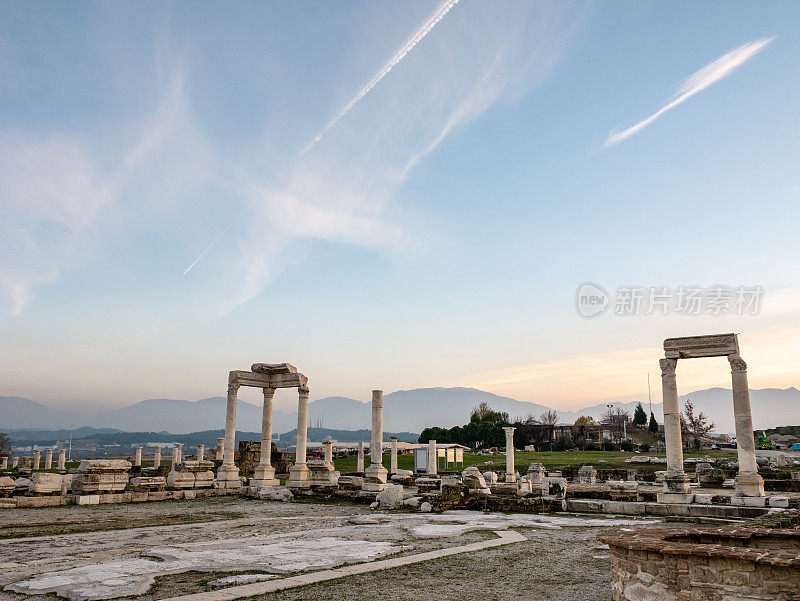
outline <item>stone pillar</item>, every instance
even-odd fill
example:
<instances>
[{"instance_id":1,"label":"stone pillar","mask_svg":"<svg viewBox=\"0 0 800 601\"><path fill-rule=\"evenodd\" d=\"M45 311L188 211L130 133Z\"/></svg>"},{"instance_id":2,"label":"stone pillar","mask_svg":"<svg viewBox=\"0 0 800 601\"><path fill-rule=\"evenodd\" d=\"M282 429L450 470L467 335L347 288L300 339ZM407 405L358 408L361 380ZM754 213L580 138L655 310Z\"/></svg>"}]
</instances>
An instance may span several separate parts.
<instances>
[{"instance_id":1,"label":"stone pillar","mask_svg":"<svg viewBox=\"0 0 800 601\"><path fill-rule=\"evenodd\" d=\"M223 451L223 462L218 470L216 479L218 483L234 483L233 486L236 487L236 483L240 484L238 467L234 464L237 397L239 384L229 380L227 400L225 431L225 437ZM229 486L226 484L221 484L223 488Z\"/></svg>"},{"instance_id":2,"label":"stone pillar","mask_svg":"<svg viewBox=\"0 0 800 601\"><path fill-rule=\"evenodd\" d=\"M48 449L46 450L45 461L45 468L46 470L50 470L52 469L52 465L53 449Z\"/></svg>"},{"instance_id":3,"label":"stone pillar","mask_svg":"<svg viewBox=\"0 0 800 601\"><path fill-rule=\"evenodd\" d=\"M398 438L395 436L390 437L391 443L390 467L389 472L393 474L397 473L398 467L398 450L397 446Z\"/></svg>"},{"instance_id":4,"label":"stone pillar","mask_svg":"<svg viewBox=\"0 0 800 601\"><path fill-rule=\"evenodd\" d=\"M732 378L732 388L739 468L735 481L735 493L731 503L762 505L765 498L763 478L758 475L754 439L746 364L738 354L730 354L728 359L731 366ZM755 497L748 501L743 500L744 497Z\"/></svg>"},{"instance_id":5,"label":"stone pillar","mask_svg":"<svg viewBox=\"0 0 800 601\"><path fill-rule=\"evenodd\" d=\"M333 454L333 441L329 440L326 440L322 442L323 448L323 455L325 463L332 468L334 467Z\"/></svg>"},{"instance_id":6,"label":"stone pillar","mask_svg":"<svg viewBox=\"0 0 800 601\"><path fill-rule=\"evenodd\" d=\"M197 454L198 461L204 461L205 445L203 444L199 444L197 445L198 449Z\"/></svg>"},{"instance_id":7,"label":"stone pillar","mask_svg":"<svg viewBox=\"0 0 800 601\"><path fill-rule=\"evenodd\" d=\"M16 456L12 458L12 469L15 468L17 468L19 465L19 457L16 457Z\"/></svg>"},{"instance_id":8,"label":"stone pillar","mask_svg":"<svg viewBox=\"0 0 800 601\"><path fill-rule=\"evenodd\" d=\"M172 459L172 464L171 468L174 472L176 465L182 461L182 443L175 443L173 448Z\"/></svg>"},{"instance_id":9,"label":"stone pillar","mask_svg":"<svg viewBox=\"0 0 800 601\"><path fill-rule=\"evenodd\" d=\"M161 459L162 449L160 445L156 445L154 448L154 463L153 468L156 469L160 467L161 463Z\"/></svg>"},{"instance_id":10,"label":"stone pillar","mask_svg":"<svg viewBox=\"0 0 800 601\"><path fill-rule=\"evenodd\" d=\"M219 437L221 438L217 438L216 457L217 460L222 461L224 453L224 437Z\"/></svg>"},{"instance_id":11,"label":"stone pillar","mask_svg":"<svg viewBox=\"0 0 800 601\"><path fill-rule=\"evenodd\" d=\"M428 464L427 473L429 476L438 474L438 456L437 451L436 440L429 440L428 447Z\"/></svg>"},{"instance_id":12,"label":"stone pillar","mask_svg":"<svg viewBox=\"0 0 800 601\"><path fill-rule=\"evenodd\" d=\"M59 452L58 465L58 470L63 472L66 468L66 450L62 448Z\"/></svg>"},{"instance_id":13,"label":"stone pillar","mask_svg":"<svg viewBox=\"0 0 800 601\"><path fill-rule=\"evenodd\" d=\"M310 485L310 473L306 463L307 439L309 388L301 385L298 389L299 398L298 403L297 437L296 442L295 464L290 469L290 474L287 486L294 488L308 488Z\"/></svg>"},{"instance_id":14,"label":"stone pillar","mask_svg":"<svg viewBox=\"0 0 800 601\"><path fill-rule=\"evenodd\" d=\"M8 458L9 457L5 456L0 461L0 469L6 470L8 467Z\"/></svg>"},{"instance_id":15,"label":"stone pillar","mask_svg":"<svg viewBox=\"0 0 800 601\"><path fill-rule=\"evenodd\" d=\"M251 486L276 486L280 484L279 480L275 479L275 471L273 466L271 466L272 424L273 396L274 398L275 388L264 388L263 391L264 398L262 416L262 432L260 450L260 457L258 466L254 469L254 475L251 481Z\"/></svg>"},{"instance_id":16,"label":"stone pillar","mask_svg":"<svg viewBox=\"0 0 800 601\"><path fill-rule=\"evenodd\" d=\"M677 359L663 358L659 362L662 373L662 396L664 416L664 425L667 461L667 472L664 485L664 493L658 494L658 502L690 503L695 495L689 493L689 476L683 471L683 454L680 419L680 411L676 380L676 373Z\"/></svg>"},{"instance_id":17,"label":"stone pillar","mask_svg":"<svg viewBox=\"0 0 800 601\"><path fill-rule=\"evenodd\" d=\"M41 451L39 450L34 450L33 454L32 465L32 469L37 471L40 467L41 457Z\"/></svg>"},{"instance_id":18,"label":"stone pillar","mask_svg":"<svg viewBox=\"0 0 800 601\"><path fill-rule=\"evenodd\" d=\"M356 471L363 474L365 465L365 452L363 440L358 443L357 467Z\"/></svg>"},{"instance_id":19,"label":"stone pillar","mask_svg":"<svg viewBox=\"0 0 800 601\"><path fill-rule=\"evenodd\" d=\"M506 469L505 482L509 483L516 482L515 461L513 436L515 429L514 427L504 427L506 438Z\"/></svg>"},{"instance_id":20,"label":"stone pillar","mask_svg":"<svg viewBox=\"0 0 800 601\"><path fill-rule=\"evenodd\" d=\"M380 491L387 487L388 471L382 466L383 412L383 394L381 390L372 390L372 421L370 451L370 464L364 472L366 480L362 486L362 490L366 490L371 492Z\"/></svg>"},{"instance_id":21,"label":"stone pillar","mask_svg":"<svg viewBox=\"0 0 800 601\"><path fill-rule=\"evenodd\" d=\"M135 447L135 454L134 465L137 466L141 467L142 463L142 446L140 445Z\"/></svg>"}]
</instances>

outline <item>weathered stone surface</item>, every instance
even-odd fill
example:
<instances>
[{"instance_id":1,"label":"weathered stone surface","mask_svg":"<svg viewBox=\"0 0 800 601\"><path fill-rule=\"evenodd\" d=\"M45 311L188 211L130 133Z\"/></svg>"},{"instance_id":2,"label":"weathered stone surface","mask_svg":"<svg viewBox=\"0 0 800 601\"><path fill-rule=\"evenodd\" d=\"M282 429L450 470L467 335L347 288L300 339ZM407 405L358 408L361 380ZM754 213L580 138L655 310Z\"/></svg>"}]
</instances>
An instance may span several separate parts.
<instances>
[{"instance_id":1,"label":"weathered stone surface","mask_svg":"<svg viewBox=\"0 0 800 601\"><path fill-rule=\"evenodd\" d=\"M164 490L167 484L165 476L140 476L132 479L131 483L134 488L140 491L157 491Z\"/></svg>"},{"instance_id":2,"label":"weathered stone surface","mask_svg":"<svg viewBox=\"0 0 800 601\"><path fill-rule=\"evenodd\" d=\"M346 476L340 476L337 483L340 489L351 490L361 489L364 483L364 478L360 476L344 475Z\"/></svg>"},{"instance_id":3,"label":"weathered stone surface","mask_svg":"<svg viewBox=\"0 0 800 601\"><path fill-rule=\"evenodd\" d=\"M251 487L251 496L263 500L271 500L285 502L291 501L294 497L293 493L286 487L280 486L263 486L261 487Z\"/></svg>"},{"instance_id":4,"label":"weathered stone surface","mask_svg":"<svg viewBox=\"0 0 800 601\"><path fill-rule=\"evenodd\" d=\"M102 492L107 493L120 492L124 490L128 483L129 478L127 473L105 473L79 472L74 475L72 482L72 488L74 493L78 495L88 495Z\"/></svg>"},{"instance_id":5,"label":"weathered stone surface","mask_svg":"<svg viewBox=\"0 0 800 601\"><path fill-rule=\"evenodd\" d=\"M11 495L14 491L16 487L15 479L7 476L2 476L0 479L0 497L7 497Z\"/></svg>"},{"instance_id":6,"label":"weathered stone surface","mask_svg":"<svg viewBox=\"0 0 800 601\"><path fill-rule=\"evenodd\" d=\"M472 466L465 469L462 473L462 480L472 494L476 491L480 491L486 494L489 492L489 488L484 477L476 466Z\"/></svg>"},{"instance_id":7,"label":"weathered stone surface","mask_svg":"<svg viewBox=\"0 0 800 601\"><path fill-rule=\"evenodd\" d=\"M389 485L388 487L378 493L376 500L380 508L395 508L403 503L403 485Z\"/></svg>"},{"instance_id":8,"label":"weathered stone surface","mask_svg":"<svg viewBox=\"0 0 800 601\"><path fill-rule=\"evenodd\" d=\"M560 477L555 477L545 476L541 482L542 497L546 499L566 499L567 483L566 478Z\"/></svg>"},{"instance_id":9,"label":"weathered stone surface","mask_svg":"<svg viewBox=\"0 0 800 601\"><path fill-rule=\"evenodd\" d=\"M546 470L542 463L534 462L528 466L527 474L530 478L532 484L541 484L546 473Z\"/></svg>"},{"instance_id":10,"label":"weathered stone surface","mask_svg":"<svg viewBox=\"0 0 800 601\"><path fill-rule=\"evenodd\" d=\"M57 473L43 472L37 472L32 477L30 491L35 494L46 494L61 493L62 485L62 475Z\"/></svg>"},{"instance_id":11,"label":"weathered stone surface","mask_svg":"<svg viewBox=\"0 0 800 601\"><path fill-rule=\"evenodd\" d=\"M584 483L592 484L596 482L597 476L597 470L592 466L588 465L584 465L579 469L578 474L579 482Z\"/></svg>"},{"instance_id":12,"label":"weathered stone surface","mask_svg":"<svg viewBox=\"0 0 800 601\"><path fill-rule=\"evenodd\" d=\"M482 474L487 485L491 485L497 483L499 478L496 472L492 471L487 471Z\"/></svg>"},{"instance_id":13,"label":"weathered stone surface","mask_svg":"<svg viewBox=\"0 0 800 601\"><path fill-rule=\"evenodd\" d=\"M441 479L437 478L426 477L416 478L415 482L420 492L438 492L441 488Z\"/></svg>"}]
</instances>

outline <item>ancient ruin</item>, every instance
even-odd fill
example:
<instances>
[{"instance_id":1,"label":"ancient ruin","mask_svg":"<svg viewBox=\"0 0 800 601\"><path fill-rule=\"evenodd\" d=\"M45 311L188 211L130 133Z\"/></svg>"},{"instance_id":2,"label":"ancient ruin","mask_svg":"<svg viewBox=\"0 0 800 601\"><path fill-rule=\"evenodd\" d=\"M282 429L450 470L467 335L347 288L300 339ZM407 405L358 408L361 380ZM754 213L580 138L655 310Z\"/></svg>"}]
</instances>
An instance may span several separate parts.
<instances>
[{"instance_id":1,"label":"ancient ruin","mask_svg":"<svg viewBox=\"0 0 800 601\"><path fill-rule=\"evenodd\" d=\"M739 470L736 479L736 493L732 499L733 503L763 507L765 503L764 485L757 468L746 365L740 355L737 334L728 334L665 339L664 344L665 358L660 360L664 414L664 422L667 456L667 472L664 485L664 492L657 497L660 503L691 503L694 498L689 487L690 477L684 472L680 414L676 381L676 367L679 359L711 357L727 357L731 366L733 401L739 463Z\"/></svg>"}]
</instances>

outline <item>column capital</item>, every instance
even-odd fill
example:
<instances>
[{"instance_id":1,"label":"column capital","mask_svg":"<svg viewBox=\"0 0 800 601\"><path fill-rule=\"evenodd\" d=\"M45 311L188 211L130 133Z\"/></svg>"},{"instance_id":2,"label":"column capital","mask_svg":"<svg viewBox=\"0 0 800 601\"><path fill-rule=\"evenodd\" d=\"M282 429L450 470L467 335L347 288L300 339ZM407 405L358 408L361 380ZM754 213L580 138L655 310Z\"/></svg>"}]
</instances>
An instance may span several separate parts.
<instances>
[{"instance_id":1,"label":"column capital","mask_svg":"<svg viewBox=\"0 0 800 601\"><path fill-rule=\"evenodd\" d=\"M233 382L232 382L228 384L228 395L236 394L237 393L239 388L240 388L240 384Z\"/></svg>"},{"instance_id":2,"label":"column capital","mask_svg":"<svg viewBox=\"0 0 800 601\"><path fill-rule=\"evenodd\" d=\"M298 389L298 394L301 396L306 396L306 398L309 394L310 390L308 386L299 386Z\"/></svg>"},{"instance_id":3,"label":"column capital","mask_svg":"<svg viewBox=\"0 0 800 601\"><path fill-rule=\"evenodd\" d=\"M274 396L276 390L277 389L268 387L264 387L262 390L265 398L268 398Z\"/></svg>"},{"instance_id":4,"label":"column capital","mask_svg":"<svg viewBox=\"0 0 800 601\"><path fill-rule=\"evenodd\" d=\"M664 358L659 360L659 364L663 375L668 374L674 375L676 370L677 364L677 359L668 358Z\"/></svg>"},{"instance_id":5,"label":"column capital","mask_svg":"<svg viewBox=\"0 0 800 601\"><path fill-rule=\"evenodd\" d=\"M745 362L740 355L736 354L731 354L727 357L731 367L732 372L744 372L747 370L747 366Z\"/></svg>"}]
</instances>

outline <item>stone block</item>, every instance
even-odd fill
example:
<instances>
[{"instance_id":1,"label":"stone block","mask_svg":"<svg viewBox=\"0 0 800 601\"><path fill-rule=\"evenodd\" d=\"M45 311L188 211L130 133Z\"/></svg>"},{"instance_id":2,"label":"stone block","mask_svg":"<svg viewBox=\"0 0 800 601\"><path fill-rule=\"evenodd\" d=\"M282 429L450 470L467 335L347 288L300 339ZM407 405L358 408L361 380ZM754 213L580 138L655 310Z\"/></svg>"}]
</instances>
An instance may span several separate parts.
<instances>
[{"instance_id":1,"label":"stone block","mask_svg":"<svg viewBox=\"0 0 800 601\"><path fill-rule=\"evenodd\" d=\"M578 474L578 478L580 483L592 484L596 483L597 475L597 470L593 467L589 465L584 465L579 469Z\"/></svg>"},{"instance_id":2,"label":"stone block","mask_svg":"<svg viewBox=\"0 0 800 601\"><path fill-rule=\"evenodd\" d=\"M714 495L710 493L695 493L694 498L694 503L703 504L711 504Z\"/></svg>"},{"instance_id":3,"label":"stone block","mask_svg":"<svg viewBox=\"0 0 800 601\"><path fill-rule=\"evenodd\" d=\"M733 495L731 498L731 504L736 506L755 507L766 507L766 497L760 496L749 496Z\"/></svg>"},{"instance_id":4,"label":"stone block","mask_svg":"<svg viewBox=\"0 0 800 601\"><path fill-rule=\"evenodd\" d=\"M0 497L9 497L14 491L16 487L16 482L12 477L4 476L0 478Z\"/></svg>"},{"instance_id":5,"label":"stone block","mask_svg":"<svg viewBox=\"0 0 800 601\"><path fill-rule=\"evenodd\" d=\"M79 471L74 476L72 482L72 489L75 494L80 495L103 493L110 493L123 491L127 485L129 478L127 473L115 471L101 473L85 471Z\"/></svg>"},{"instance_id":6,"label":"stone block","mask_svg":"<svg viewBox=\"0 0 800 601\"><path fill-rule=\"evenodd\" d=\"M402 504L403 500L403 485L389 485L388 487L378 493L376 500L380 508L394 508Z\"/></svg>"},{"instance_id":7,"label":"stone block","mask_svg":"<svg viewBox=\"0 0 800 601\"><path fill-rule=\"evenodd\" d=\"M549 499L565 499L567 490L567 482L565 478L561 477L554 477L549 475L542 480L541 485L542 497Z\"/></svg>"},{"instance_id":8,"label":"stone block","mask_svg":"<svg viewBox=\"0 0 800 601\"><path fill-rule=\"evenodd\" d=\"M441 479L437 478L429 477L420 477L415 480L415 483L418 488L419 492L439 492L441 488Z\"/></svg>"},{"instance_id":9,"label":"stone block","mask_svg":"<svg viewBox=\"0 0 800 601\"><path fill-rule=\"evenodd\" d=\"M789 496L781 496L775 495L770 497L769 498L769 507L788 508L789 506Z\"/></svg>"},{"instance_id":10,"label":"stone block","mask_svg":"<svg viewBox=\"0 0 800 601\"><path fill-rule=\"evenodd\" d=\"M347 476L340 476L337 483L340 489L351 490L356 490L361 489L364 483L364 478L360 476L345 475Z\"/></svg>"},{"instance_id":11,"label":"stone block","mask_svg":"<svg viewBox=\"0 0 800 601\"><path fill-rule=\"evenodd\" d=\"M75 500L77 505L98 505L100 502L100 494L80 494L75 496Z\"/></svg>"},{"instance_id":12,"label":"stone block","mask_svg":"<svg viewBox=\"0 0 800 601\"><path fill-rule=\"evenodd\" d=\"M166 479L162 476L141 476L131 479L131 483L134 488L139 491L145 491L164 490L166 486Z\"/></svg>"},{"instance_id":13,"label":"stone block","mask_svg":"<svg viewBox=\"0 0 800 601\"><path fill-rule=\"evenodd\" d=\"M43 472L37 472L32 476L31 481L30 492L37 494L48 494L61 493L62 485L62 475L57 473Z\"/></svg>"},{"instance_id":14,"label":"stone block","mask_svg":"<svg viewBox=\"0 0 800 601\"><path fill-rule=\"evenodd\" d=\"M686 504L694 502L695 493L681 493L663 492L657 494L657 502L667 504Z\"/></svg>"}]
</instances>

